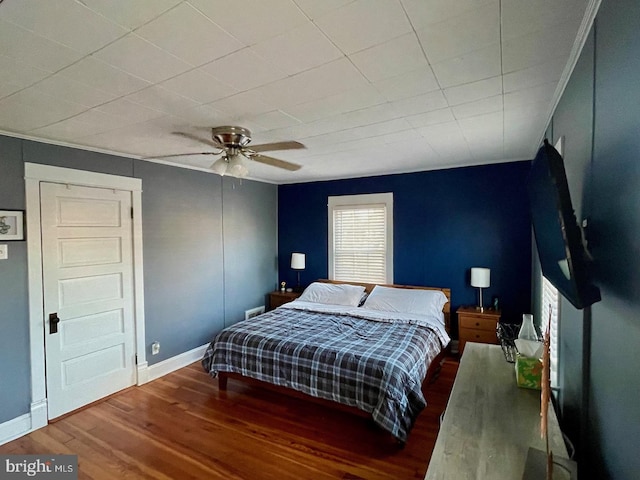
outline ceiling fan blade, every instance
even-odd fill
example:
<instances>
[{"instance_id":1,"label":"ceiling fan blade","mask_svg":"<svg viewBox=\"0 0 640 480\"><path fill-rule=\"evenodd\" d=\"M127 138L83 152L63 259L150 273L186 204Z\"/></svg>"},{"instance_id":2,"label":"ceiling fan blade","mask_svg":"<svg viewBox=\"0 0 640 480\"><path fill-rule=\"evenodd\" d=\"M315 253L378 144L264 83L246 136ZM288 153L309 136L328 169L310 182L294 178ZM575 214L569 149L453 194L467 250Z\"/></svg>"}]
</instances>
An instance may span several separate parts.
<instances>
[{"instance_id":1,"label":"ceiling fan blade","mask_svg":"<svg viewBox=\"0 0 640 480\"><path fill-rule=\"evenodd\" d=\"M217 148L222 150L223 146L212 140L202 138L192 134L184 132L172 132L173 135L184 137L203 144Z\"/></svg>"},{"instance_id":2,"label":"ceiling fan blade","mask_svg":"<svg viewBox=\"0 0 640 480\"><path fill-rule=\"evenodd\" d=\"M185 153L177 154L159 155L140 157L143 159L158 159L174 157L186 156L205 155L220 155L221 152L200 152L196 153Z\"/></svg>"},{"instance_id":3,"label":"ceiling fan blade","mask_svg":"<svg viewBox=\"0 0 640 480\"><path fill-rule=\"evenodd\" d=\"M257 162L291 171L296 171L300 169L301 165L296 164L288 162L283 160L277 159L272 157L259 154L249 155L250 159Z\"/></svg>"},{"instance_id":4,"label":"ceiling fan blade","mask_svg":"<svg viewBox=\"0 0 640 480\"><path fill-rule=\"evenodd\" d=\"M254 145L249 146L248 148L253 151L257 152L272 151L281 150L304 149L306 148L305 145L295 141L285 141L281 142L277 142L264 144Z\"/></svg>"}]
</instances>

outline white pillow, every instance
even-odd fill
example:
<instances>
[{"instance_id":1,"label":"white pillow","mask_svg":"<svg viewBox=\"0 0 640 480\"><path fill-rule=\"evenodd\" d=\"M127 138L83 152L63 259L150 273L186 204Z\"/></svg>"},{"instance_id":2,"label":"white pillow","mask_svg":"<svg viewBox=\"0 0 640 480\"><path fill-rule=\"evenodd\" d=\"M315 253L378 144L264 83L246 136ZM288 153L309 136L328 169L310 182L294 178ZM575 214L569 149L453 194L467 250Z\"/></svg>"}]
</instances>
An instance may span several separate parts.
<instances>
[{"instance_id":1,"label":"white pillow","mask_svg":"<svg viewBox=\"0 0 640 480\"><path fill-rule=\"evenodd\" d=\"M335 284L314 282L306 288L298 300L303 301L326 304L352 306L358 306L366 287L346 284Z\"/></svg>"},{"instance_id":2,"label":"white pillow","mask_svg":"<svg viewBox=\"0 0 640 480\"><path fill-rule=\"evenodd\" d=\"M442 308L448 301L446 296L442 291L437 290L408 289L385 287L376 285L361 308L381 311L407 313L440 317L442 314Z\"/></svg>"}]
</instances>

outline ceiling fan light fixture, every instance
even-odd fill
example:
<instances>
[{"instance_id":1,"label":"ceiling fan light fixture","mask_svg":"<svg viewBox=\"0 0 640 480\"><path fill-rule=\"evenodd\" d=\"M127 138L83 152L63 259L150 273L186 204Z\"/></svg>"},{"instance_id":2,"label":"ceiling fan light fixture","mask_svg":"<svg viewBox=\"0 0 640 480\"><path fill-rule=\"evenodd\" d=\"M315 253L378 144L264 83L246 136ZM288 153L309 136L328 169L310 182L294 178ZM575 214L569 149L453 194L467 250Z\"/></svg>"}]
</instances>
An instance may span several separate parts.
<instances>
[{"instance_id":1,"label":"ceiling fan light fixture","mask_svg":"<svg viewBox=\"0 0 640 480\"><path fill-rule=\"evenodd\" d=\"M214 162L211 166L211 168L213 171L221 176L224 176L228 169L228 165L227 160L223 157Z\"/></svg>"},{"instance_id":2,"label":"ceiling fan light fixture","mask_svg":"<svg viewBox=\"0 0 640 480\"><path fill-rule=\"evenodd\" d=\"M256 145L251 148L246 147L251 141L251 132L246 128L235 126L212 127L212 140L207 140L186 132L171 132L175 135L205 144L218 150L179 154L173 154L157 156L146 158L165 158L181 156L222 155L218 160L211 164L210 169L215 173L221 176L227 175L238 178L244 178L250 172L246 165L246 159L259 163L291 171L299 170L302 166L260 153L272 150L286 150L305 149L304 145L295 141L282 141Z\"/></svg>"},{"instance_id":3,"label":"ceiling fan light fixture","mask_svg":"<svg viewBox=\"0 0 640 480\"><path fill-rule=\"evenodd\" d=\"M244 165L243 158L242 154L235 154L227 156L228 160L227 174L234 177L238 178L242 178L246 176L249 172L248 168Z\"/></svg>"}]
</instances>

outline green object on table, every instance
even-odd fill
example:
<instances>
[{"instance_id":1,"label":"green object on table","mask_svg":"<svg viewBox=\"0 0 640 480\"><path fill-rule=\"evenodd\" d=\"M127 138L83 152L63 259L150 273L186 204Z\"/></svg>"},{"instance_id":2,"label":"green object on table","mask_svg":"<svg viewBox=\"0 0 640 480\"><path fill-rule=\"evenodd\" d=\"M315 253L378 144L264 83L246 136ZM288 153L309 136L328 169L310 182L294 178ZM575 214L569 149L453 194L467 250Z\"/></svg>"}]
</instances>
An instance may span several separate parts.
<instances>
[{"instance_id":1,"label":"green object on table","mask_svg":"<svg viewBox=\"0 0 640 480\"><path fill-rule=\"evenodd\" d=\"M518 387L540 390L541 388L542 372L542 363L541 359L528 357L518 354L517 354L515 363L516 379Z\"/></svg>"}]
</instances>

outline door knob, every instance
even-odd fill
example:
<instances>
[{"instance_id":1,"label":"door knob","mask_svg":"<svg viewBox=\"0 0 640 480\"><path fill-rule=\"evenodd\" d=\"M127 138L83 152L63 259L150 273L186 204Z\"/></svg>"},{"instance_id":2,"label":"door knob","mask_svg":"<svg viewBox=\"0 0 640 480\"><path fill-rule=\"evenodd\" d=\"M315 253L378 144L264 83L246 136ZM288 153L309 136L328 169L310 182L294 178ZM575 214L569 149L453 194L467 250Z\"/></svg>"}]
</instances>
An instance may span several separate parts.
<instances>
[{"instance_id":1,"label":"door knob","mask_svg":"<svg viewBox=\"0 0 640 480\"><path fill-rule=\"evenodd\" d=\"M59 316L58 318L57 313L51 313L49 316L49 320L50 334L53 334L58 333L58 324L60 321Z\"/></svg>"}]
</instances>

